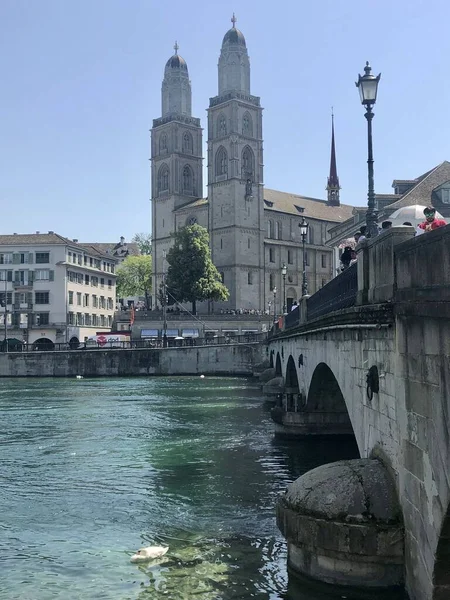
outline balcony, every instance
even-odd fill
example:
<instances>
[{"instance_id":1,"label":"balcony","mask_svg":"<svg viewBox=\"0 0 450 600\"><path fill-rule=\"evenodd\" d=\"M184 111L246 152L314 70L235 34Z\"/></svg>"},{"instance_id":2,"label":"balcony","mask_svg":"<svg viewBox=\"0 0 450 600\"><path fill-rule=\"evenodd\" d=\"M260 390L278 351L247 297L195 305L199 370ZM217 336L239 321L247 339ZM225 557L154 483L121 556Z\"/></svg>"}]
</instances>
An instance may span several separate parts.
<instances>
[{"instance_id":1,"label":"balcony","mask_svg":"<svg viewBox=\"0 0 450 600\"><path fill-rule=\"evenodd\" d=\"M19 282L13 281L13 286L14 290L19 290L28 291L32 289L33 287L33 282L30 281L26 282Z\"/></svg>"}]
</instances>

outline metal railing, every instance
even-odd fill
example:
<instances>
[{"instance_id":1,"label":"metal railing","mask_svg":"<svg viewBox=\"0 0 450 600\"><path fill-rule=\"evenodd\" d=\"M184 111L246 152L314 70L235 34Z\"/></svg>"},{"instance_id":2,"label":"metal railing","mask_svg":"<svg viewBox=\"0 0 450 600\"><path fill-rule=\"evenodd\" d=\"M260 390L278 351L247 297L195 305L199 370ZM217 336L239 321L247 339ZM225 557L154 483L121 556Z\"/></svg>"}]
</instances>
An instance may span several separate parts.
<instances>
[{"instance_id":1,"label":"metal railing","mask_svg":"<svg viewBox=\"0 0 450 600\"><path fill-rule=\"evenodd\" d=\"M197 321L257 321L268 322L273 320L273 314L271 318L268 314L258 314L231 312L232 313L196 314ZM159 310L148 311L144 310L137 310L134 315L134 321L163 321L163 311ZM190 312L167 312L167 321L181 321L192 320ZM114 319L115 322L126 322L130 321L130 310L125 311L119 311L115 312Z\"/></svg>"},{"instance_id":2,"label":"metal railing","mask_svg":"<svg viewBox=\"0 0 450 600\"><path fill-rule=\"evenodd\" d=\"M355 305L358 290L357 271L357 264L355 263L346 269L313 295L307 301L307 321L312 320L334 311L351 307Z\"/></svg>"},{"instance_id":3,"label":"metal railing","mask_svg":"<svg viewBox=\"0 0 450 600\"><path fill-rule=\"evenodd\" d=\"M10 348L9 352L68 351L81 350L79 351L118 350L156 349L165 347L163 338L153 338L147 339L108 343L102 344L89 342L85 344L84 342L75 344L67 343L53 343L49 340L35 342L34 344L14 344L14 349ZM249 333L232 336L219 336L199 338L187 338L181 339L171 338L167 338L167 347L171 348L192 347L215 345L246 344L260 342L264 342L267 338L267 332L262 332L258 333ZM3 349L3 343L0 341L0 353Z\"/></svg>"}]
</instances>

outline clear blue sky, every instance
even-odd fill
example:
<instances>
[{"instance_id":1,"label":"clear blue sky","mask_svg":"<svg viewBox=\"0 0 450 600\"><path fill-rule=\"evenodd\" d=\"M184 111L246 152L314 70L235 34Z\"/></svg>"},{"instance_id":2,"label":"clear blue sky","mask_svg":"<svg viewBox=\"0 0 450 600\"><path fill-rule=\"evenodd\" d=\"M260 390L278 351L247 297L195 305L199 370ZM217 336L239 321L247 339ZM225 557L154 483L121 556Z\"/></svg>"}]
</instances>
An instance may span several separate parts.
<instances>
[{"instance_id":1,"label":"clear blue sky","mask_svg":"<svg viewBox=\"0 0 450 600\"><path fill-rule=\"evenodd\" d=\"M1 0L0 5L0 234L51 230L85 241L108 241L150 230L149 130L153 119L161 115L160 90L165 62L172 53L175 39L188 65L193 93L193 115L200 117L205 128L208 99L217 94L217 63L223 34L229 29L233 10L246 39L251 61L251 93L260 96L264 109L265 186L315 197L324 197L330 152L330 106L334 105L338 169L342 188L341 202L360 206L366 203L366 123L354 83L368 59L375 73L382 72L374 121L375 191L390 192L393 178L413 178L450 157L448 108L450 97L449 59L450 37L447 32L450 13L449 0L378 0L370 5L359 0L318 0L314 2L251 0L242 1L184 0Z\"/></svg>"}]
</instances>

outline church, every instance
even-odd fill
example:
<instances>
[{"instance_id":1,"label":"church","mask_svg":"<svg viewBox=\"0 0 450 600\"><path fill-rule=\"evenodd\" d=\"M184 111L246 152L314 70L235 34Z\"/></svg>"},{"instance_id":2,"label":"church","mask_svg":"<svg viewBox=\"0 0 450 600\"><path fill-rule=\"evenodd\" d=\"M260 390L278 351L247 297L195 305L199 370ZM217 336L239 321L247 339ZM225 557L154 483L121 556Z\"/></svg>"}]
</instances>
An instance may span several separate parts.
<instances>
[{"instance_id":1,"label":"church","mask_svg":"<svg viewBox=\"0 0 450 600\"><path fill-rule=\"evenodd\" d=\"M227 302L207 302L199 305L199 312L218 312L222 310L271 310L275 315L287 310L302 294L303 249L299 226L304 217L308 224L305 259L309 295L315 292L336 275L332 248L326 244L329 229L352 217L354 207L340 203L333 125L332 130L330 171L327 188L327 199L318 199L264 188L263 131L261 99L251 93L250 63L244 34L236 27L236 19L233 14L231 29L224 34L218 65L218 94L210 99L207 111L207 198L203 198L203 182L202 129L199 117L192 116L191 103L192 94L187 63L178 53L178 44L165 66L162 88L162 116L154 119L151 131L151 177L153 278L153 306L158 306L158 291L168 266L165 256L171 244L171 234L186 225L198 223L209 231L212 259L231 295Z\"/></svg>"}]
</instances>

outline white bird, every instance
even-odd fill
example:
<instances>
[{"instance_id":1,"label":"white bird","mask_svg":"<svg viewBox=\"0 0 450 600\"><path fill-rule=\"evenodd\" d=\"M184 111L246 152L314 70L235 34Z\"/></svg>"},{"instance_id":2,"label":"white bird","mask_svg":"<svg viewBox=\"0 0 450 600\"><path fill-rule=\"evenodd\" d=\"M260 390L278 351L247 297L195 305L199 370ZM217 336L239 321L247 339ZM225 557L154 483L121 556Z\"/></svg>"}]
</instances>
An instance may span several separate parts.
<instances>
[{"instance_id":1,"label":"white bird","mask_svg":"<svg viewBox=\"0 0 450 600\"><path fill-rule=\"evenodd\" d=\"M168 547L156 546L151 546L149 547L141 548L130 558L131 562L140 562L149 561L154 559L159 558L165 555L169 549Z\"/></svg>"},{"instance_id":2,"label":"white bird","mask_svg":"<svg viewBox=\"0 0 450 600\"><path fill-rule=\"evenodd\" d=\"M202 373L202 375L200 375L200 378L204 378L205 377Z\"/></svg>"},{"instance_id":3,"label":"white bird","mask_svg":"<svg viewBox=\"0 0 450 600\"><path fill-rule=\"evenodd\" d=\"M76 375L76 379L83 379L83 376L79 375Z\"/></svg>"}]
</instances>

